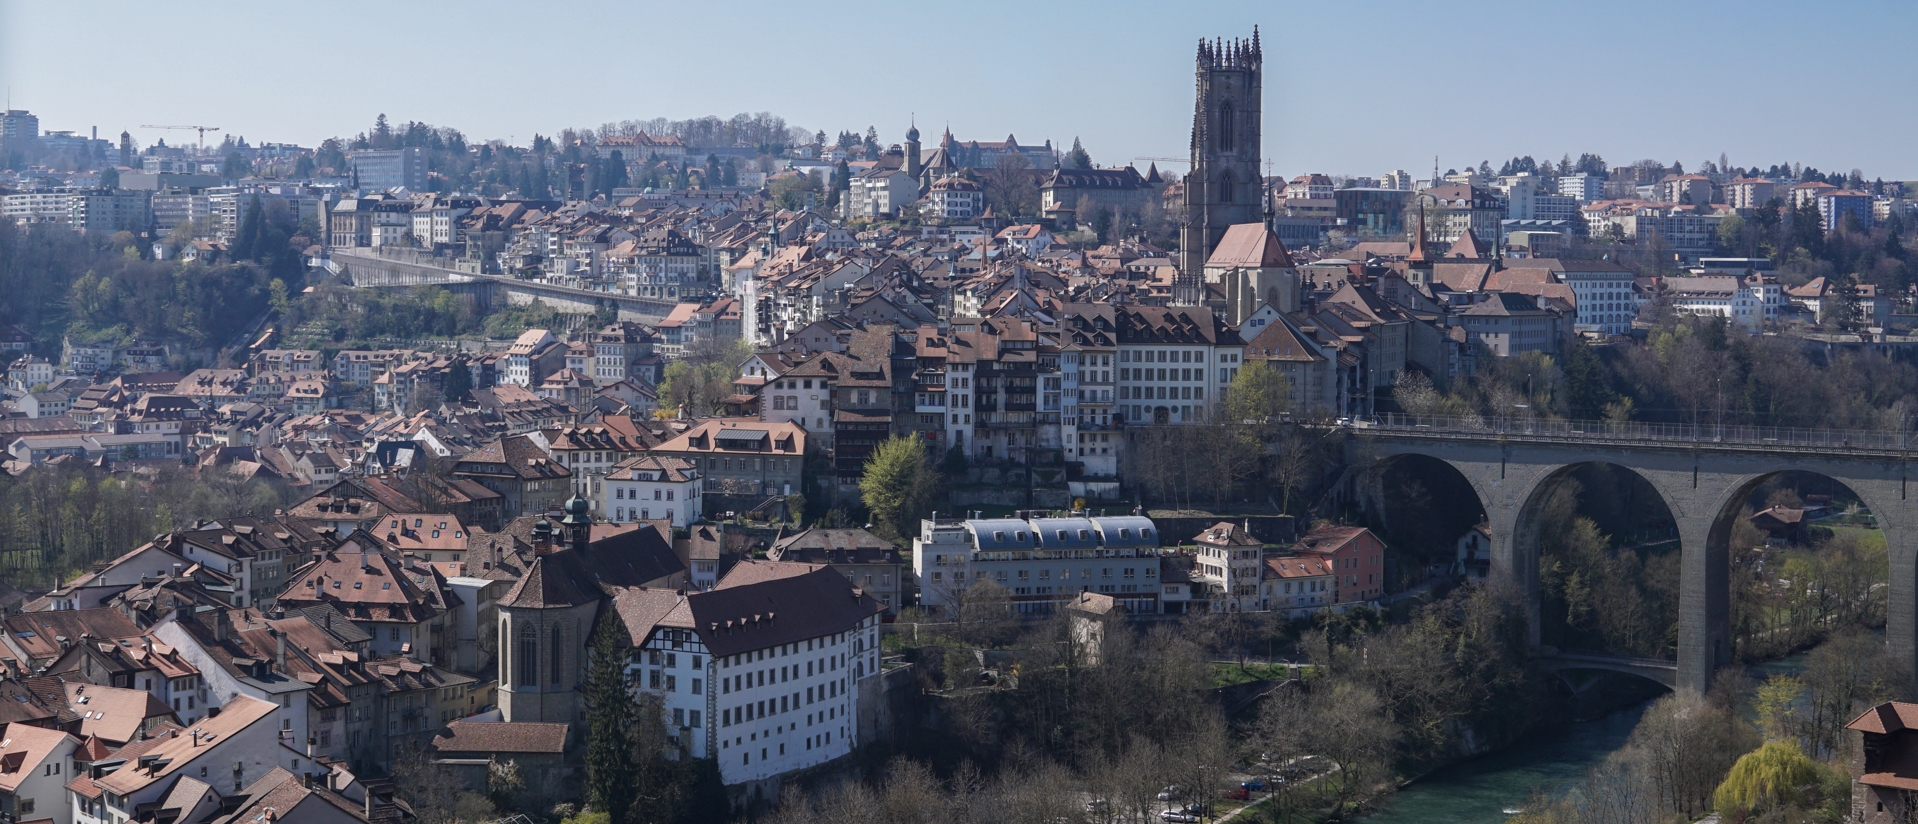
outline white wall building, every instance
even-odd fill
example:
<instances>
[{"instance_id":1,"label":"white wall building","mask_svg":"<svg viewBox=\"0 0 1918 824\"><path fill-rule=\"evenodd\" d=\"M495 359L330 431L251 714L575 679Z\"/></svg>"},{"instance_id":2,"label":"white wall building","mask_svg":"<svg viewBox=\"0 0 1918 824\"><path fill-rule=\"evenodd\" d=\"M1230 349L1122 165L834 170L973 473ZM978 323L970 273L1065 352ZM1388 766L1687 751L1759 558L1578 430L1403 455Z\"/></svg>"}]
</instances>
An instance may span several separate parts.
<instances>
[{"instance_id":1,"label":"white wall building","mask_svg":"<svg viewBox=\"0 0 1918 824\"><path fill-rule=\"evenodd\" d=\"M78 739L62 731L35 727L22 723L0 725L0 817L11 822L49 821L53 824L69 824L73 821L72 806L68 801L65 784L74 778L72 756L79 743Z\"/></svg>"},{"instance_id":2,"label":"white wall building","mask_svg":"<svg viewBox=\"0 0 1918 824\"><path fill-rule=\"evenodd\" d=\"M701 515L703 478L697 466L687 459L642 454L618 463L606 475L600 493L599 510L606 517L615 522L661 519L669 520L674 528L683 528L699 520Z\"/></svg>"},{"instance_id":3,"label":"white wall building","mask_svg":"<svg viewBox=\"0 0 1918 824\"><path fill-rule=\"evenodd\" d=\"M661 589L630 588L615 596L615 610L627 628L633 647L626 672L634 689L661 695L675 743L694 758L716 758L723 782L749 798L775 797L780 777L849 755L859 738L856 697L878 684L878 619L884 607L870 597L855 592L845 577L826 566L747 561L738 565L711 591L686 593Z\"/></svg>"},{"instance_id":4,"label":"white wall building","mask_svg":"<svg viewBox=\"0 0 1918 824\"><path fill-rule=\"evenodd\" d=\"M1046 614L1052 612L1083 591L1110 595L1132 612L1157 613L1160 568L1159 537L1152 521L1139 516L1086 518L994 519L922 519L920 535L914 539L912 562L922 605L933 610L962 604L970 588L988 580L1007 590L1020 613Z\"/></svg>"}]
</instances>

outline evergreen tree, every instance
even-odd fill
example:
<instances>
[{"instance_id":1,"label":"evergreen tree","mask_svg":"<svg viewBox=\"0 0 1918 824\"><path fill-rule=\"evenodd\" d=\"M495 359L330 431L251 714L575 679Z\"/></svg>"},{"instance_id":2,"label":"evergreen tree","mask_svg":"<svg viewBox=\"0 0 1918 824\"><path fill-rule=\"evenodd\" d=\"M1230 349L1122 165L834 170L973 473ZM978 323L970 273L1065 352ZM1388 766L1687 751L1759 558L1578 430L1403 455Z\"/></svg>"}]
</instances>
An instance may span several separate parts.
<instances>
[{"instance_id":1,"label":"evergreen tree","mask_svg":"<svg viewBox=\"0 0 1918 824\"><path fill-rule=\"evenodd\" d=\"M222 177L229 180L239 180L251 174L251 166L237 151L227 154L222 166Z\"/></svg>"},{"instance_id":2,"label":"evergreen tree","mask_svg":"<svg viewBox=\"0 0 1918 824\"><path fill-rule=\"evenodd\" d=\"M609 619L603 621L593 636L585 679L581 689L587 707L586 764L587 801L591 808L609 815L608 824L627 824L633 803L638 796L639 765L636 750L637 705L624 680L625 646L621 621Z\"/></svg>"},{"instance_id":3,"label":"evergreen tree","mask_svg":"<svg viewBox=\"0 0 1918 824\"><path fill-rule=\"evenodd\" d=\"M1092 169L1093 165L1088 153L1083 148L1078 137L1075 136L1071 150L1067 154L1065 159L1067 168L1072 169Z\"/></svg>"},{"instance_id":4,"label":"evergreen tree","mask_svg":"<svg viewBox=\"0 0 1918 824\"><path fill-rule=\"evenodd\" d=\"M1574 341L1565 350L1562 366L1566 383L1566 397L1571 418L1581 420L1599 419L1607 405L1614 401L1614 396L1605 383L1605 370L1594 352L1582 341Z\"/></svg>"},{"instance_id":5,"label":"evergreen tree","mask_svg":"<svg viewBox=\"0 0 1918 824\"><path fill-rule=\"evenodd\" d=\"M256 259L264 231L264 211L258 194L254 194L250 200L248 212L236 233L228 251L231 258L236 261Z\"/></svg>"},{"instance_id":6,"label":"evergreen tree","mask_svg":"<svg viewBox=\"0 0 1918 824\"><path fill-rule=\"evenodd\" d=\"M115 168L108 168L103 170L100 175L99 182L100 188L107 189L111 189L118 188L120 184L120 176L119 171Z\"/></svg>"},{"instance_id":7,"label":"evergreen tree","mask_svg":"<svg viewBox=\"0 0 1918 824\"><path fill-rule=\"evenodd\" d=\"M470 368L464 359L455 360L449 370L444 382L443 393L444 399L450 403L456 403L464 400L473 387L473 380Z\"/></svg>"},{"instance_id":8,"label":"evergreen tree","mask_svg":"<svg viewBox=\"0 0 1918 824\"><path fill-rule=\"evenodd\" d=\"M627 174L625 161L622 152L614 149L609 159L601 166L600 175L601 191L610 198L614 189L627 187Z\"/></svg>"}]
</instances>

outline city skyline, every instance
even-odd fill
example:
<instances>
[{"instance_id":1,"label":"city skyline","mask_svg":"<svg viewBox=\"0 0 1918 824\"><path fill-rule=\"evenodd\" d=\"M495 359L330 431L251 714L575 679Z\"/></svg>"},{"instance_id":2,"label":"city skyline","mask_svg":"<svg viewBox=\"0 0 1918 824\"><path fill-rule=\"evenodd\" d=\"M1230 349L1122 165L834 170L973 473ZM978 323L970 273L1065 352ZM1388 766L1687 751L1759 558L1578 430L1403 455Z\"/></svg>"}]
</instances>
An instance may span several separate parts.
<instances>
[{"instance_id":1,"label":"city skyline","mask_svg":"<svg viewBox=\"0 0 1918 824\"><path fill-rule=\"evenodd\" d=\"M1886 92L1898 75L1896 42L1872 45L1873 32L1913 31L1918 7L1860 0L1807 9L1782 3L1622 5L1606 19L1653 21L1630 29L1566 9L1513 2L1339 5L1220 3L1171 19L1144 3L1123 3L1089 9L982 4L974 19L1008 22L942 24L934 17L871 4L828 19L759 3L734 4L726 16L676 7L633 10L586 2L541 6L551 26L498 25L517 11L504 3L389 8L348 2L337 20L388 20L378 31L347 25L350 45L330 49L286 14L289 4L206 4L201 14L142 17L139 37L98 27L112 7L98 2L40 6L0 0L0 73L12 106L40 114L42 127L190 144L194 134L140 128L148 123L220 125L218 134L310 146L365 130L378 114L458 128L471 139L529 143L531 136L619 121L768 111L811 131L878 129L882 143L897 143L914 120L930 143L948 124L960 140L1081 141L1101 166L1187 155L1192 48L1201 37L1248 37L1260 25L1266 52L1264 155L1273 174L1381 174L1396 167L1426 177L1436 154L1442 170L1529 154L1542 161L1592 151L1618 165L1645 158L1693 165L1725 155L1738 167L1792 162L1889 179L1918 179L1918 162L1900 144L1918 124L1918 100ZM1866 33L1841 84L1813 68L1796 41L1842 22ZM54 32L93 32L87 61L61 61L74 45ZM288 37L314 42L315 57L287 58ZM591 24L607 15L631 20L631 27ZM221 44L212 50L181 50L195 40ZM1427 90L1415 100L1405 91L1414 78ZM707 27L715 19L746 22L732 29ZM783 39L790 47L729 45ZM158 82L182 93L154 94ZM707 34L652 36L658 30ZM1586 43L1583 59L1566 45Z\"/></svg>"}]
</instances>

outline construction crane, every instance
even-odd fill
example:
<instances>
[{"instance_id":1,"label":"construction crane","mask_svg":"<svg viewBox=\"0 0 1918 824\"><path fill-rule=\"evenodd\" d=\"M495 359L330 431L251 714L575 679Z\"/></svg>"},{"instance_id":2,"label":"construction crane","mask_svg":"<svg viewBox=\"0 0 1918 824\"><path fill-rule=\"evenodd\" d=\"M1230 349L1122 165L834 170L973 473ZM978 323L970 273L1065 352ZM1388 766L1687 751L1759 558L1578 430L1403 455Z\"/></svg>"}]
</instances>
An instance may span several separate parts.
<instances>
[{"instance_id":1,"label":"construction crane","mask_svg":"<svg viewBox=\"0 0 1918 824\"><path fill-rule=\"evenodd\" d=\"M200 153L204 155L204 138L206 133L210 131L219 131L222 127L212 126L182 125L142 125L141 128L172 130L197 130L199 137L199 145Z\"/></svg>"}]
</instances>

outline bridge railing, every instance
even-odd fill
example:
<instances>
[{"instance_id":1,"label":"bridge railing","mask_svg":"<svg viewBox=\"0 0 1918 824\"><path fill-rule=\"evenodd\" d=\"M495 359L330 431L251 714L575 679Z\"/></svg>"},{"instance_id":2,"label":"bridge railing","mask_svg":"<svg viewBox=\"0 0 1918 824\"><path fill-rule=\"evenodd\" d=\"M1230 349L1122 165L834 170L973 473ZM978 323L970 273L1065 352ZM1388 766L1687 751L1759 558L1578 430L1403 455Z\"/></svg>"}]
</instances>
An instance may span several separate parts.
<instances>
[{"instance_id":1,"label":"bridge railing","mask_svg":"<svg viewBox=\"0 0 1918 824\"><path fill-rule=\"evenodd\" d=\"M1755 448L1860 452L1902 452L1913 446L1913 433L1905 431L1817 429L1701 423L1663 423L1578 420L1556 420L1522 416L1418 416L1393 413L1354 423L1355 429L1394 433L1448 434L1472 437L1501 437L1561 441L1682 443L1743 446Z\"/></svg>"}]
</instances>

